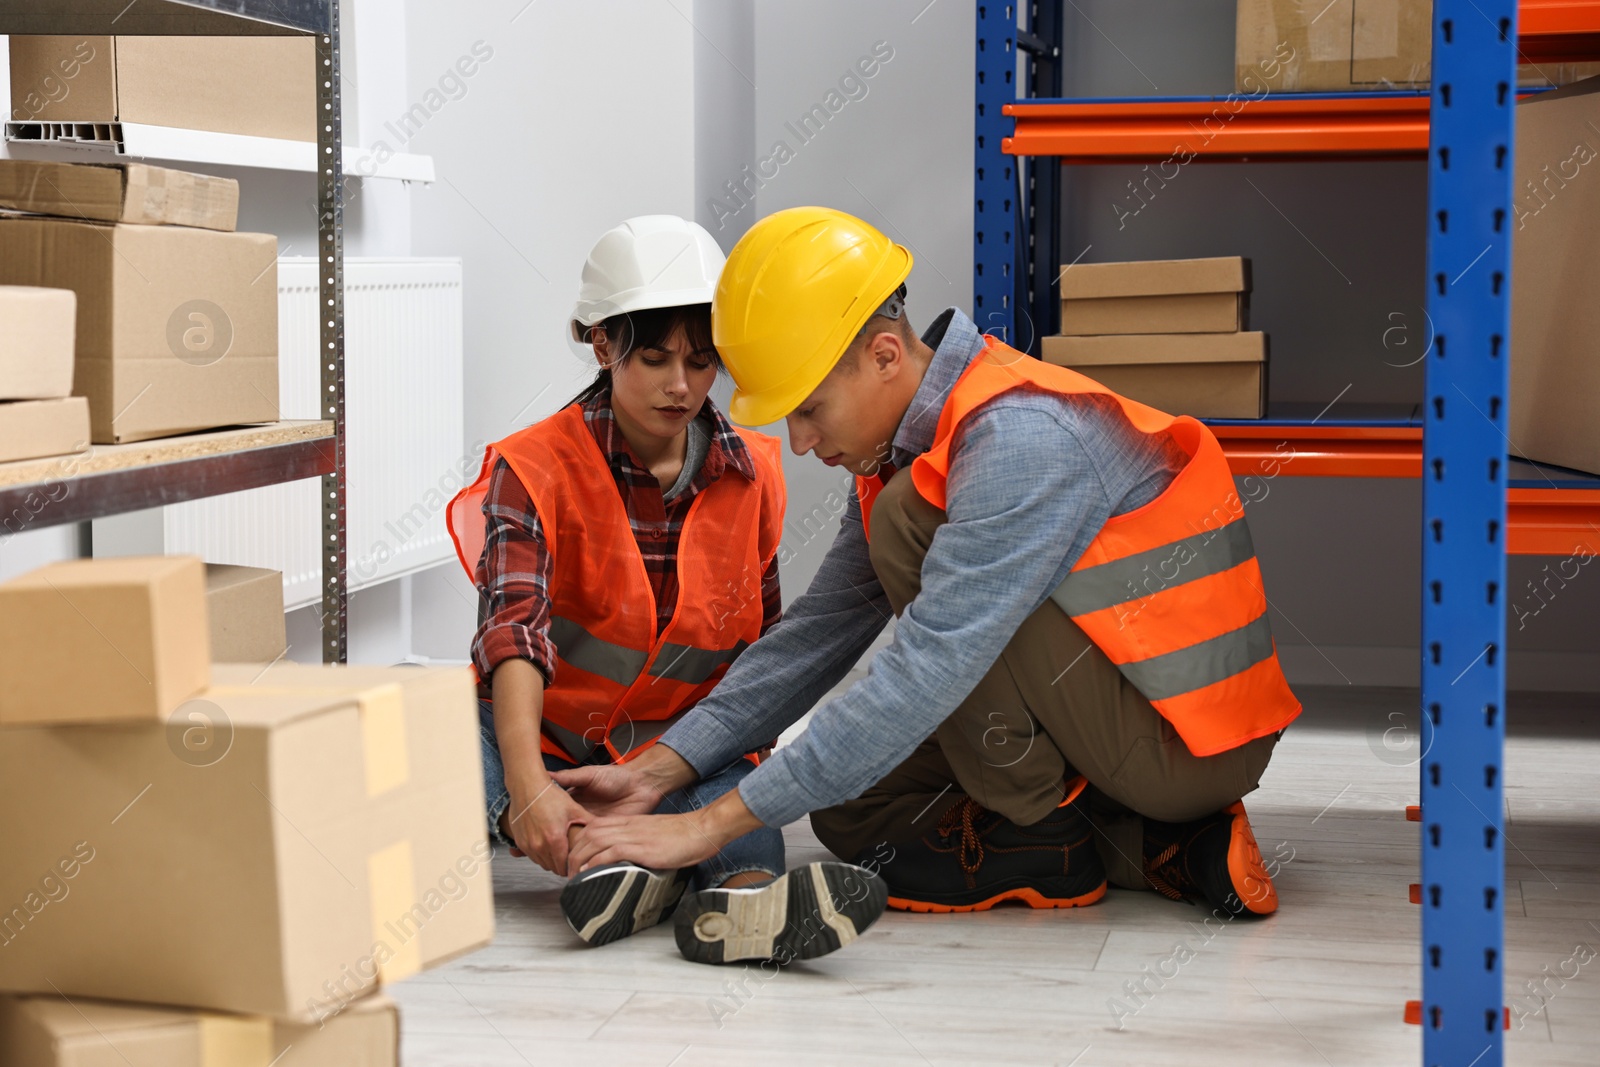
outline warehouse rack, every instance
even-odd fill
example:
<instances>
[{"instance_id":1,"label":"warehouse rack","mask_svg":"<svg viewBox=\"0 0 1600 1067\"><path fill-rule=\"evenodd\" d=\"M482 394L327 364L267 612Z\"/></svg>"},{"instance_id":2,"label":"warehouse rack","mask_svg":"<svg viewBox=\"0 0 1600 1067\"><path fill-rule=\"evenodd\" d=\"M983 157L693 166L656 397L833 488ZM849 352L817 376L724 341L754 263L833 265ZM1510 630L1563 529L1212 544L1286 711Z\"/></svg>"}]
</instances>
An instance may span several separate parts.
<instances>
[{"instance_id":1,"label":"warehouse rack","mask_svg":"<svg viewBox=\"0 0 1600 1067\"><path fill-rule=\"evenodd\" d=\"M315 35L318 124L316 148L319 255L326 267L319 277L319 297L328 314L320 320L322 421L295 421L125 445L91 446L86 453L0 465L0 526L7 533L90 519L320 475L323 544L321 619L324 663L347 662L345 361L343 279L343 188L342 145L339 0L97 0L45 5L37 0L0 0L0 34L171 35Z\"/></svg>"},{"instance_id":2,"label":"warehouse rack","mask_svg":"<svg viewBox=\"0 0 1600 1067\"><path fill-rule=\"evenodd\" d=\"M1423 1024L1424 1063L1503 1063L1503 788L1506 553L1565 554L1600 525L1600 479L1509 459L1506 440L1509 315L1511 184L1516 62L1524 60L1585 61L1600 57L1600 1L1526 0L1512 0L1434 0L1432 91L1413 93L1318 93L1254 100L1215 129L1195 155L1204 160L1428 159L1428 277L1458 277L1475 261L1474 281L1462 287L1428 285L1428 312L1438 331L1427 362L1424 398L1415 408L1334 419L1275 405L1264 420L1212 420L1235 474L1259 473L1285 440L1295 447L1287 475L1423 478L1421 702L1434 736L1420 773L1422 840L1422 1000L1406 1005L1405 1019ZM1011 340L1020 320L1035 325L1027 339L1037 356L1038 336L1055 332L1059 313L1061 169L1064 164L1158 162L1228 98L1062 99L1063 10L1057 0L1036 0L1022 26L1013 3L977 4L974 183L974 317L986 331Z\"/></svg>"}]
</instances>

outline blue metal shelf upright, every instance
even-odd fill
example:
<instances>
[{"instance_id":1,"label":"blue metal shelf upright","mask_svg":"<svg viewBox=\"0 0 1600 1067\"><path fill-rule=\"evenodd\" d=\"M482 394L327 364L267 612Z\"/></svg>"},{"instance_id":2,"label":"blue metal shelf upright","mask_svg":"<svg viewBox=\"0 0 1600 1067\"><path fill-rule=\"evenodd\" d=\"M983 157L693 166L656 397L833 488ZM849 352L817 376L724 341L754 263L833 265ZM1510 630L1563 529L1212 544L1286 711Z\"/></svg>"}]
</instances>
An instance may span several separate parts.
<instances>
[{"instance_id":1,"label":"blue metal shelf upright","mask_svg":"<svg viewBox=\"0 0 1600 1067\"><path fill-rule=\"evenodd\" d=\"M1506 551L1549 552L1558 537L1524 534L1514 511L1509 526L1507 441L1511 258L1510 235L1518 0L1434 0L1433 78L1423 129L1421 94L1288 97L1263 104L1215 147L1215 158L1428 158L1428 308L1438 335L1427 362L1419 452L1412 429L1397 425L1379 442L1332 441L1326 465L1307 473L1423 477L1421 703L1432 737L1421 764L1422 1022L1424 1064L1503 1064L1504 921L1503 791ZM1014 3L977 4L973 315L983 329L1038 353L1037 336L1053 332L1058 311L1060 163L1128 161L1164 139L1161 121L1182 121L1201 101L1044 101L1061 93L1062 10L1059 0L1031 0L1022 20ZM1543 495L1558 497L1574 518L1597 506L1587 489ZM1249 447L1249 430L1218 425L1225 447ZM1384 449L1380 464L1361 450ZM1532 500L1510 488L1512 504Z\"/></svg>"}]
</instances>

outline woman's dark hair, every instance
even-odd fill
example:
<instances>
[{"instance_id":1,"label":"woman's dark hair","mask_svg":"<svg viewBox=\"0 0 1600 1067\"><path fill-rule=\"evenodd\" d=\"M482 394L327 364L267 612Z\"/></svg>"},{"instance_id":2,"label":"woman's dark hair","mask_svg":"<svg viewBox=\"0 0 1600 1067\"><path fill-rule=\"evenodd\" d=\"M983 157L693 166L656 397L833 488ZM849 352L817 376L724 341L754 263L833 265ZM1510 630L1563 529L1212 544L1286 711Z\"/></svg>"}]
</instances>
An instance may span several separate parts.
<instances>
[{"instance_id":1,"label":"woman's dark hair","mask_svg":"<svg viewBox=\"0 0 1600 1067\"><path fill-rule=\"evenodd\" d=\"M589 329L603 328L614 354L613 366L621 366L640 348L662 347L680 327L691 351L708 350L720 370L720 360L713 347L709 303L640 310L608 317ZM611 387L611 367L602 366L593 381L568 403L585 403Z\"/></svg>"}]
</instances>

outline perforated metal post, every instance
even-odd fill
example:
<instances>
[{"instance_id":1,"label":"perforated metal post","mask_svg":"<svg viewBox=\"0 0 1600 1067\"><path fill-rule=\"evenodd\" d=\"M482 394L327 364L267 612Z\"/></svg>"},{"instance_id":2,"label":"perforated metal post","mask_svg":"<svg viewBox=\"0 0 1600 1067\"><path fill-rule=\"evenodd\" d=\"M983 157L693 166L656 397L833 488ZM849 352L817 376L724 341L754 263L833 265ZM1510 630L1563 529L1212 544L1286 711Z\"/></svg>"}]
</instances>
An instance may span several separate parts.
<instances>
[{"instance_id":1,"label":"perforated metal post","mask_svg":"<svg viewBox=\"0 0 1600 1067\"><path fill-rule=\"evenodd\" d=\"M316 36L318 128L317 132L318 242L321 364L320 371L322 417L334 421L334 471L321 479L322 545L322 589L321 608L323 663L347 663L346 502L346 470L343 305L342 219L343 193L338 0L327 0L329 33Z\"/></svg>"},{"instance_id":2,"label":"perforated metal post","mask_svg":"<svg viewBox=\"0 0 1600 1067\"><path fill-rule=\"evenodd\" d=\"M1503 1063L1503 811L1506 453L1515 83L1516 0L1436 0L1434 5L1428 234L1428 309L1437 333L1427 362L1423 495L1422 702L1432 736L1421 762L1423 1043L1425 1065L1495 1067Z\"/></svg>"},{"instance_id":3,"label":"perforated metal post","mask_svg":"<svg viewBox=\"0 0 1600 1067\"><path fill-rule=\"evenodd\" d=\"M1017 13L1013 3L978 3L976 10L976 91L975 95L973 317L980 330L1011 343L1015 337L1015 263L1017 256L1016 179L1015 160L1000 150L1010 122L1002 113L1003 106L1015 99Z\"/></svg>"},{"instance_id":4,"label":"perforated metal post","mask_svg":"<svg viewBox=\"0 0 1600 1067\"><path fill-rule=\"evenodd\" d=\"M1053 156L1018 159L1026 189L1025 226L1021 240L1022 264L1021 276L1027 320L1019 326L1019 336L1014 343L1036 356L1041 354L1040 339L1059 331L1061 247L1061 204L1065 183L1062 162ZM1065 34L1061 0L1032 0L1028 27L1035 40L1026 83L1029 98L1060 98L1063 85L1062 47Z\"/></svg>"}]
</instances>

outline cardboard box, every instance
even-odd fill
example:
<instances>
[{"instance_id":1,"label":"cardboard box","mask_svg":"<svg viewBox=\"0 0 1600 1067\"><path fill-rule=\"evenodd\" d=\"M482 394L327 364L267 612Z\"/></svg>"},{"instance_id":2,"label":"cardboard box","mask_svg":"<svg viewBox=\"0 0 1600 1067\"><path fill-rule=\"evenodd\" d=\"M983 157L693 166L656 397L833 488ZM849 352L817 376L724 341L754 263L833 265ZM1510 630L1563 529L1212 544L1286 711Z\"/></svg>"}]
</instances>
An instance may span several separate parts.
<instances>
[{"instance_id":1,"label":"cardboard box","mask_svg":"<svg viewBox=\"0 0 1600 1067\"><path fill-rule=\"evenodd\" d=\"M1042 338L1042 354L1045 361L1079 371L1125 397L1172 414L1185 414L1200 418L1259 418L1265 414L1267 353L1266 335L1257 331L1231 334L1135 335Z\"/></svg>"},{"instance_id":2,"label":"cardboard box","mask_svg":"<svg viewBox=\"0 0 1600 1067\"><path fill-rule=\"evenodd\" d=\"M211 656L217 663L270 663L280 658L286 651L286 627L282 572L262 568L206 563L206 577Z\"/></svg>"},{"instance_id":3,"label":"cardboard box","mask_svg":"<svg viewBox=\"0 0 1600 1067\"><path fill-rule=\"evenodd\" d=\"M1513 195L1509 427L1510 452L1528 459L1600 474L1600 308L1600 268L1592 255L1600 236L1600 83L1599 79L1518 102Z\"/></svg>"},{"instance_id":4,"label":"cardboard box","mask_svg":"<svg viewBox=\"0 0 1600 1067\"><path fill-rule=\"evenodd\" d=\"M0 1062L10 1067L397 1067L399 1018L397 1005L381 994L361 999L319 1028L276 1021L260 1016L229 1015L80 998L66 999L54 995L31 997L0 997Z\"/></svg>"},{"instance_id":5,"label":"cardboard box","mask_svg":"<svg viewBox=\"0 0 1600 1067\"><path fill-rule=\"evenodd\" d=\"M0 283L70 288L77 293L75 393L89 399L92 440L97 443L127 442L228 425L278 420L277 238L267 234L226 233L187 227L135 225L14 216L0 218Z\"/></svg>"},{"instance_id":6,"label":"cardboard box","mask_svg":"<svg viewBox=\"0 0 1600 1067\"><path fill-rule=\"evenodd\" d=\"M1069 265L1060 273L1062 335L1074 335L1233 332L1246 328L1249 261L1239 256L1215 258Z\"/></svg>"},{"instance_id":7,"label":"cardboard box","mask_svg":"<svg viewBox=\"0 0 1600 1067\"><path fill-rule=\"evenodd\" d=\"M0 208L43 215L126 223L182 225L224 231L235 230L240 190L236 180L137 163L89 164L0 159Z\"/></svg>"},{"instance_id":8,"label":"cardboard box","mask_svg":"<svg viewBox=\"0 0 1600 1067\"><path fill-rule=\"evenodd\" d=\"M0 400L64 398L71 395L74 359L76 294L68 289L0 285Z\"/></svg>"},{"instance_id":9,"label":"cardboard box","mask_svg":"<svg viewBox=\"0 0 1600 1067\"><path fill-rule=\"evenodd\" d=\"M70 454L85 451L89 443L89 417L87 401L80 397L66 397L61 399L0 401L0 462Z\"/></svg>"},{"instance_id":10,"label":"cardboard box","mask_svg":"<svg viewBox=\"0 0 1600 1067\"><path fill-rule=\"evenodd\" d=\"M336 668L281 664L217 666L215 685L189 706L188 722L18 728L7 732L0 752L0 968L0 990L143 1001L315 1023L389 983L487 944L494 930L474 685L468 669Z\"/></svg>"},{"instance_id":11,"label":"cardboard box","mask_svg":"<svg viewBox=\"0 0 1600 1067\"><path fill-rule=\"evenodd\" d=\"M164 720L207 686L210 678L209 640L205 618L204 570L199 558L175 556L65 560L39 568L0 584L0 725ZM10 743L14 735L5 734L0 747ZM11 816L0 810L0 821Z\"/></svg>"},{"instance_id":12,"label":"cardboard box","mask_svg":"<svg viewBox=\"0 0 1600 1067\"><path fill-rule=\"evenodd\" d=\"M1237 0L1235 90L1257 96L1270 91L1288 92L1427 89L1430 76L1432 29L1432 0ZM1538 63L1518 66L1518 86L1528 88L1562 85L1600 73L1600 63Z\"/></svg>"},{"instance_id":13,"label":"cardboard box","mask_svg":"<svg viewBox=\"0 0 1600 1067\"><path fill-rule=\"evenodd\" d=\"M315 44L311 36L58 36L14 35L10 37L12 120L50 122L125 122L305 141L316 141Z\"/></svg>"}]
</instances>

